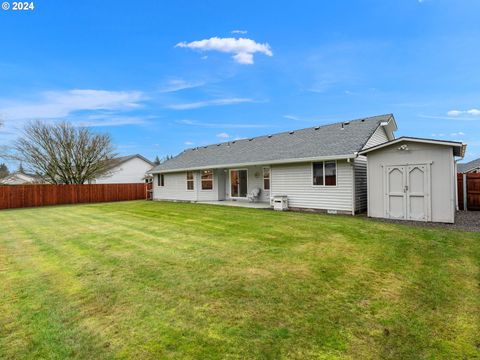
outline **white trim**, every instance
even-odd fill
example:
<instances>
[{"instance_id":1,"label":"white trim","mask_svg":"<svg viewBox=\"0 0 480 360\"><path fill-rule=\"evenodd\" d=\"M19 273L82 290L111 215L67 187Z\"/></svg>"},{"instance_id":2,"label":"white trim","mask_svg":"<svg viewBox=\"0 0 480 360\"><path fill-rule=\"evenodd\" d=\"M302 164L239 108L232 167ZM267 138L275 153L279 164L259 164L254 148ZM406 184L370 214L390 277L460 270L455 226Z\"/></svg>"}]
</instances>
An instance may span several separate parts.
<instances>
[{"instance_id":1,"label":"white trim","mask_svg":"<svg viewBox=\"0 0 480 360\"><path fill-rule=\"evenodd\" d=\"M247 199L248 197L248 169L246 168L232 168L234 169L229 169L229 184L228 182L229 190L229 198L232 199ZM236 197L233 197L231 193L231 172L234 171L246 171L247 173L246 182L247 180L247 193L245 197L239 197L241 196Z\"/></svg>"},{"instance_id":2,"label":"white trim","mask_svg":"<svg viewBox=\"0 0 480 360\"><path fill-rule=\"evenodd\" d=\"M312 162L310 167L311 169L311 175L310 179L311 183L311 186L315 188L333 188L338 187L338 164L337 160L328 160L324 161L318 161ZM335 174L336 180L335 185L326 185L325 182L325 162L332 162L335 161ZM313 184L313 164L315 163L319 163L322 162L323 164L323 185L317 185Z\"/></svg>"},{"instance_id":3,"label":"white trim","mask_svg":"<svg viewBox=\"0 0 480 360\"><path fill-rule=\"evenodd\" d=\"M354 159L358 154L349 154L347 155L339 155L331 156L313 157L305 158L287 159L281 160L265 161L244 163L232 164L212 165L196 167L188 168L184 168L163 170L151 171L147 172L148 174L165 173L170 173L201 170L210 169L233 168L235 169L249 166L264 165L267 163L271 165L272 164L287 164L294 163L317 162L335 160Z\"/></svg>"},{"instance_id":4,"label":"white trim","mask_svg":"<svg viewBox=\"0 0 480 360\"><path fill-rule=\"evenodd\" d=\"M404 141L420 143L429 144L457 147L461 148L461 154L464 154L465 149L467 145L459 142L446 141L430 139L423 139L407 137L401 137L394 140L386 142L382 144L376 145L367 149L360 151L358 155L363 155L372 151L375 151Z\"/></svg>"}]
</instances>

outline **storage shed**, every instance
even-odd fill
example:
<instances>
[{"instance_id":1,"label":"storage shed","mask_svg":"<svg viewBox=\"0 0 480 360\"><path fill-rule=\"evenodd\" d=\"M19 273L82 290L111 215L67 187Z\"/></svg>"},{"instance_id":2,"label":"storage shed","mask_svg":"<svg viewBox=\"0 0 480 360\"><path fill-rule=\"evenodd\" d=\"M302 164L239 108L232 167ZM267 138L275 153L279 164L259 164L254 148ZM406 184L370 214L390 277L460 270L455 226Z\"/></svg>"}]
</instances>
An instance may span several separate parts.
<instances>
[{"instance_id":1,"label":"storage shed","mask_svg":"<svg viewBox=\"0 0 480 360\"><path fill-rule=\"evenodd\" d=\"M367 156L367 175L368 213L369 217L450 223L455 222L455 213L457 205L456 196L456 164L455 157L464 157L466 145L459 142L426 139L407 137L403 137L363 150L358 154Z\"/></svg>"}]
</instances>

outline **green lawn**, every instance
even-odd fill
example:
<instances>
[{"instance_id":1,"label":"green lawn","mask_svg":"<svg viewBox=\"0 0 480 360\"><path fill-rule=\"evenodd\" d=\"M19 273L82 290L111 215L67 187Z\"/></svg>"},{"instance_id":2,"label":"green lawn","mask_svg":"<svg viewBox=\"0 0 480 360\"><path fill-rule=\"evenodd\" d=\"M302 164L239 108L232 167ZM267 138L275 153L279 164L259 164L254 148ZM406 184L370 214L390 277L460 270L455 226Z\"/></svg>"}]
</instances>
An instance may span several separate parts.
<instances>
[{"instance_id":1,"label":"green lawn","mask_svg":"<svg viewBox=\"0 0 480 360\"><path fill-rule=\"evenodd\" d=\"M480 234L393 225L358 217L334 216L176 203L130 202L0 211L0 358L76 358L87 359L120 358L223 359L227 358L358 359L463 359L480 358Z\"/></svg>"}]
</instances>

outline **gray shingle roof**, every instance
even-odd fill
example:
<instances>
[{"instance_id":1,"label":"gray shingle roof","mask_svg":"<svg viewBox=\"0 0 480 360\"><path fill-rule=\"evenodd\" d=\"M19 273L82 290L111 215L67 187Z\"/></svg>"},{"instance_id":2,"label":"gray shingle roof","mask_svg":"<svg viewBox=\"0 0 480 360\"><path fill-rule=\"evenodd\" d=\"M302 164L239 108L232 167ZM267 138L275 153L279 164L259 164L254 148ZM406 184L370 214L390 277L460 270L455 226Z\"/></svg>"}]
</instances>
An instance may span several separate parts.
<instances>
[{"instance_id":1,"label":"gray shingle roof","mask_svg":"<svg viewBox=\"0 0 480 360\"><path fill-rule=\"evenodd\" d=\"M465 173L475 169L480 168L480 158L478 159L476 159L467 163L458 163L457 168L458 172L461 173Z\"/></svg>"},{"instance_id":2,"label":"gray shingle roof","mask_svg":"<svg viewBox=\"0 0 480 360\"><path fill-rule=\"evenodd\" d=\"M185 150L175 157L155 167L149 172L157 172L225 166L244 164L277 162L287 160L342 156L348 156L360 151L381 123L389 121L393 116L392 114L378 116L298 130L291 132L284 132L276 134L194 148Z\"/></svg>"}]
</instances>

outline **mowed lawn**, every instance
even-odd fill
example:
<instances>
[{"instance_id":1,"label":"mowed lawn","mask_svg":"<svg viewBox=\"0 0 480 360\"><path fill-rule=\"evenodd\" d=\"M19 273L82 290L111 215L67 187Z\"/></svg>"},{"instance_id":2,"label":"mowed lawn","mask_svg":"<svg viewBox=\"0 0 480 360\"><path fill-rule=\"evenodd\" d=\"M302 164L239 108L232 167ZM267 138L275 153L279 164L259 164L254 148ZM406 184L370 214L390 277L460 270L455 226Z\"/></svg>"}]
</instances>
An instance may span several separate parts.
<instances>
[{"instance_id":1,"label":"mowed lawn","mask_svg":"<svg viewBox=\"0 0 480 360\"><path fill-rule=\"evenodd\" d=\"M190 204L135 201L129 202L0 211L0 358L101 359L105 358L170 359L337 359L465 359L480 358L480 234L386 224L360 217L334 216Z\"/></svg>"}]
</instances>

